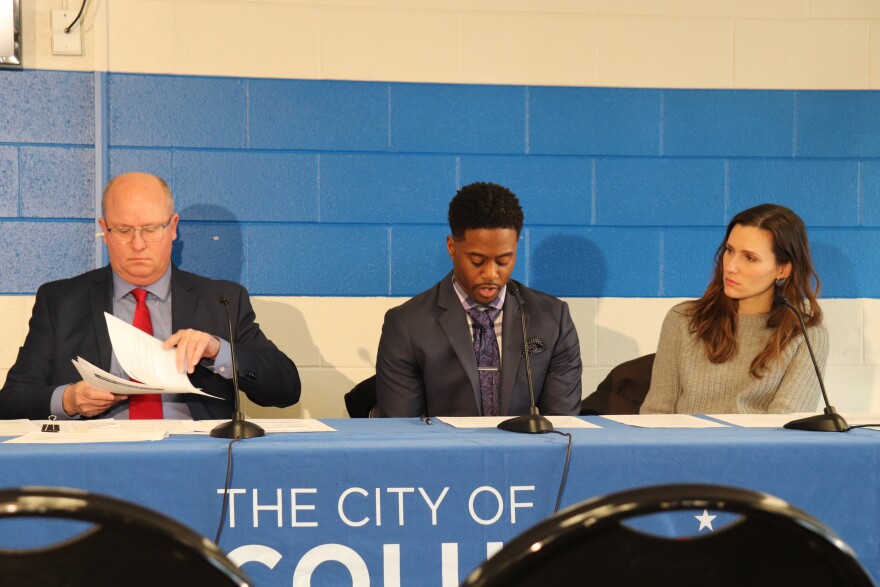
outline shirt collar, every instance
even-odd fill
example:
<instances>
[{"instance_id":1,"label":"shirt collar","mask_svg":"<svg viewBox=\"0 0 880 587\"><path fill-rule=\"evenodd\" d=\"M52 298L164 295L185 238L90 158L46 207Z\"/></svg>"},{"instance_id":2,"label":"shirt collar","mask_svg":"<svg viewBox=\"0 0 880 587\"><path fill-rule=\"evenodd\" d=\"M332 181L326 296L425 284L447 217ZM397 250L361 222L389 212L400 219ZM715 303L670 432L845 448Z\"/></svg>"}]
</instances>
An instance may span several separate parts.
<instances>
[{"instance_id":1,"label":"shirt collar","mask_svg":"<svg viewBox=\"0 0 880 587\"><path fill-rule=\"evenodd\" d=\"M453 276L453 284L454 290L458 297L464 309L468 310L474 307L479 307L484 306L477 302L465 292ZM483 307L493 307L498 309L502 309L506 295L506 284L501 289L498 295L489 305Z\"/></svg>"},{"instance_id":2,"label":"shirt collar","mask_svg":"<svg viewBox=\"0 0 880 587\"><path fill-rule=\"evenodd\" d=\"M161 277L152 284L145 286L137 286L129 283L122 278L115 271L112 271L113 281L113 293L114 301L117 302L127 295L133 290L139 288L146 290L161 300L166 301L170 293L171 281L171 263Z\"/></svg>"}]
</instances>

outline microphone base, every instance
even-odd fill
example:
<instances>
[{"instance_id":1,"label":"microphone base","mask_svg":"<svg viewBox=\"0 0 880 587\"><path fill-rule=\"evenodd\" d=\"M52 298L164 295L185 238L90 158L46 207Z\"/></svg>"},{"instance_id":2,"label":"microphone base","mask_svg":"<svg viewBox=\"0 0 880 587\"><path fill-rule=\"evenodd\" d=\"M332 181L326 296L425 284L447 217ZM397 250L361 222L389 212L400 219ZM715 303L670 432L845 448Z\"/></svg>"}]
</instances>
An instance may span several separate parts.
<instances>
[{"instance_id":1,"label":"microphone base","mask_svg":"<svg viewBox=\"0 0 880 587\"><path fill-rule=\"evenodd\" d=\"M846 421L834 408L829 406L825 409L823 414L816 415L792 421L785 424L784 428L789 429L809 431L840 432L848 431L850 427Z\"/></svg>"},{"instance_id":2,"label":"microphone base","mask_svg":"<svg viewBox=\"0 0 880 587\"><path fill-rule=\"evenodd\" d=\"M535 434L550 432L554 430L552 423L547 418L536 413L511 418L498 424L497 428L507 431L520 433Z\"/></svg>"},{"instance_id":3,"label":"microphone base","mask_svg":"<svg viewBox=\"0 0 880 587\"><path fill-rule=\"evenodd\" d=\"M243 414L237 412L230 421L218 425L210 431L210 437L230 439L246 439L265 436L265 430L256 424L245 420Z\"/></svg>"}]
</instances>

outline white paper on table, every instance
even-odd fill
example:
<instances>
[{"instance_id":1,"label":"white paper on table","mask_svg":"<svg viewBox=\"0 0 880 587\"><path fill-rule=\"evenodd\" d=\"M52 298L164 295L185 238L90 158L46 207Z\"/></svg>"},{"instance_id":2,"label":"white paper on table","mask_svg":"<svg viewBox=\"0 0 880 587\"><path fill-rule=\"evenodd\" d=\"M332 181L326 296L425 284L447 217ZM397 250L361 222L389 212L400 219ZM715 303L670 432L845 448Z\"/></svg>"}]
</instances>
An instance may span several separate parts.
<instances>
[{"instance_id":1,"label":"white paper on table","mask_svg":"<svg viewBox=\"0 0 880 587\"><path fill-rule=\"evenodd\" d=\"M19 420L0 420L0 437L9 436L17 436L31 432L37 432L41 430L41 425L30 420L17 419Z\"/></svg>"},{"instance_id":2,"label":"white paper on table","mask_svg":"<svg viewBox=\"0 0 880 587\"><path fill-rule=\"evenodd\" d=\"M113 429L124 432L142 433L149 432L160 432L168 434L189 433L197 431L201 421L197 421L181 419L142 419L132 420L108 418L104 419L82 420L51 420L35 421L39 428L45 423L50 423L58 425L61 433L69 432L100 431L107 429Z\"/></svg>"},{"instance_id":3,"label":"white paper on table","mask_svg":"<svg viewBox=\"0 0 880 587\"><path fill-rule=\"evenodd\" d=\"M323 432L336 432L337 430L318 420L312 419L270 419L248 419L248 421L258 425L263 428L267 434L278 433L300 433ZM230 420L202 420L194 422L192 429L185 431L171 431L175 434L179 433L184 434L207 434L214 428L219 425L227 422Z\"/></svg>"},{"instance_id":4,"label":"white paper on table","mask_svg":"<svg viewBox=\"0 0 880 587\"><path fill-rule=\"evenodd\" d=\"M790 413L786 414L712 414L708 416L739 427L754 428L782 428L785 424L794 420L814 415L816 413Z\"/></svg>"},{"instance_id":5,"label":"white paper on table","mask_svg":"<svg viewBox=\"0 0 880 587\"><path fill-rule=\"evenodd\" d=\"M439 417L435 419L440 421L456 428L497 428L498 424L511 418L510 416L479 416L477 417ZM602 428L594 423L585 421L573 416L546 416L549 421L553 424L554 428Z\"/></svg>"},{"instance_id":6,"label":"white paper on table","mask_svg":"<svg viewBox=\"0 0 880 587\"><path fill-rule=\"evenodd\" d=\"M648 414L644 415L604 415L601 417L634 427L651 428L709 428L728 427L727 425L685 414Z\"/></svg>"},{"instance_id":7,"label":"white paper on table","mask_svg":"<svg viewBox=\"0 0 880 587\"><path fill-rule=\"evenodd\" d=\"M68 444L118 442L152 441L161 440L167 437L166 430L140 431L117 428L100 428L98 429L82 429L56 433L42 432L29 432L19 437L4 441L4 443L23 444Z\"/></svg>"},{"instance_id":8,"label":"white paper on table","mask_svg":"<svg viewBox=\"0 0 880 587\"><path fill-rule=\"evenodd\" d=\"M822 414L821 409L814 412L793 413L781 414L712 414L711 417L737 426L751 428L782 428L786 424L792 421L808 417ZM867 424L877 424L877 426L870 426L870 428L880 428L880 413L840 413L850 426L863 426Z\"/></svg>"},{"instance_id":9,"label":"white paper on table","mask_svg":"<svg viewBox=\"0 0 880 587\"><path fill-rule=\"evenodd\" d=\"M865 425L876 424L880 425L880 413L854 413L846 412L841 414L850 426L865 426L871 429L880 429L880 426L867 426Z\"/></svg>"}]
</instances>

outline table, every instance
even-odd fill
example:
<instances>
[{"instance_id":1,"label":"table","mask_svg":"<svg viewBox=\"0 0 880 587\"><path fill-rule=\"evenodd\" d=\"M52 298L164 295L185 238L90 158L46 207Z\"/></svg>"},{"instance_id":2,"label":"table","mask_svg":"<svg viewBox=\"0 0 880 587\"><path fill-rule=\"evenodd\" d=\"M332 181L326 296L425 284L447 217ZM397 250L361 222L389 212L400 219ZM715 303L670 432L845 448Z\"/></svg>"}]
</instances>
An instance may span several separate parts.
<instances>
[{"instance_id":1,"label":"table","mask_svg":"<svg viewBox=\"0 0 880 587\"><path fill-rule=\"evenodd\" d=\"M417 419L392 420L325 420L339 433L279 434L235 443L229 506L220 544L251 576L257 585L338 586L454 586L501 544L552 513L565 457L566 439L554 434L530 436L489 429L455 429L438 421L430 426ZM603 428L573 430L574 446L563 506L622 489L662 483L705 482L745 487L777 495L826 523L850 545L875 579L880 578L880 433L862 428L845 433L813 433L780 429L713 428L709 429L638 429L599 418L587 418ZM0 444L0 486L44 485L76 487L134 501L177 519L213 539L220 517L228 441L204 436L174 436L159 442L52 446Z\"/></svg>"}]
</instances>

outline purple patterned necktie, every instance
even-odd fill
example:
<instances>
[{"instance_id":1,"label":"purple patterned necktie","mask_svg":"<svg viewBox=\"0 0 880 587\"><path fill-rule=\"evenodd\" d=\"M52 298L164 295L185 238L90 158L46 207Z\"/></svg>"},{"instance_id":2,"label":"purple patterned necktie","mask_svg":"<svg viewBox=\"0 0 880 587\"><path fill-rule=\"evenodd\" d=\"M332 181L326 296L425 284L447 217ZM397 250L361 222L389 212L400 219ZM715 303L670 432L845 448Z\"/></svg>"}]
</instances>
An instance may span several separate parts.
<instances>
[{"instance_id":1,"label":"purple patterned necktie","mask_svg":"<svg viewBox=\"0 0 880 587\"><path fill-rule=\"evenodd\" d=\"M473 307L467 310L473 321L474 335L473 343L479 374L482 408L483 416L495 416L500 415L500 354L494 328L494 321L500 310L491 306L482 311L479 307Z\"/></svg>"}]
</instances>

